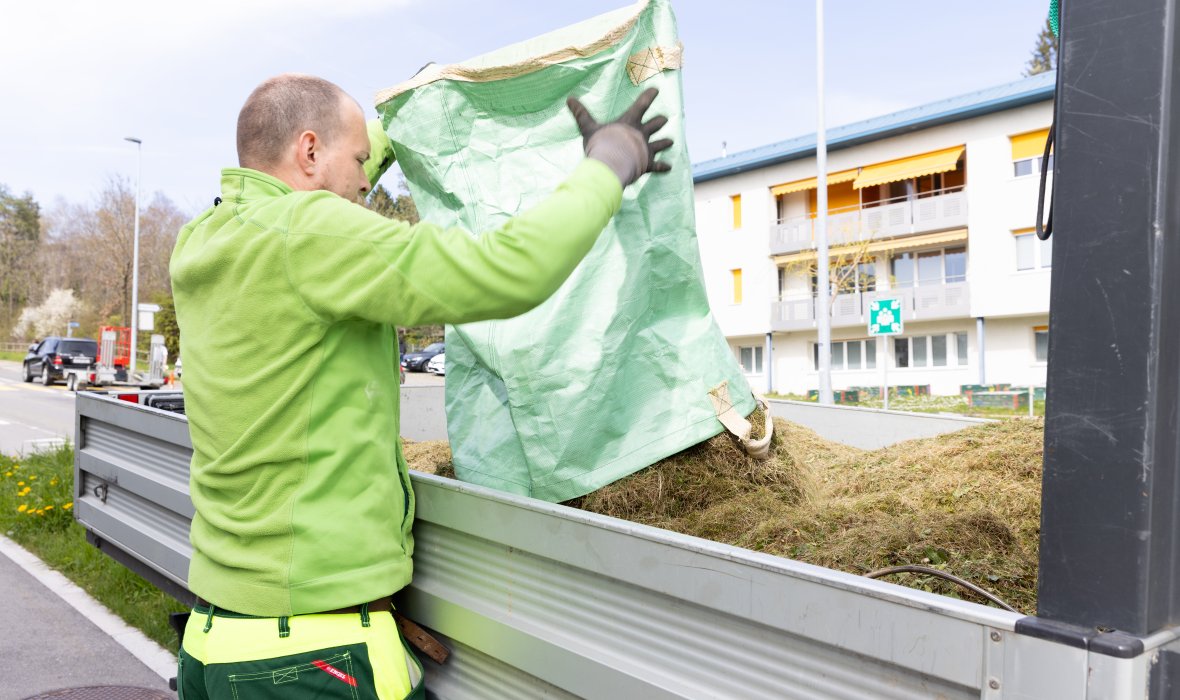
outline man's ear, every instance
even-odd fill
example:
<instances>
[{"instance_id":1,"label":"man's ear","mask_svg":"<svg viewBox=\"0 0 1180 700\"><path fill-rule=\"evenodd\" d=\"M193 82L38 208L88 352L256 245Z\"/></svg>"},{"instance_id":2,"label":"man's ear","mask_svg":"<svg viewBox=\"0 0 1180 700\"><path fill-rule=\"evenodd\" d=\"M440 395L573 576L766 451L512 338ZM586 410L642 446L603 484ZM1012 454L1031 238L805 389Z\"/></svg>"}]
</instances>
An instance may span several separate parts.
<instances>
[{"instance_id":1,"label":"man's ear","mask_svg":"<svg viewBox=\"0 0 1180 700\"><path fill-rule=\"evenodd\" d=\"M320 145L318 137L315 132L309 130L301 133L298 138L296 152L296 163L300 171L309 176L315 175L319 162L319 149Z\"/></svg>"}]
</instances>

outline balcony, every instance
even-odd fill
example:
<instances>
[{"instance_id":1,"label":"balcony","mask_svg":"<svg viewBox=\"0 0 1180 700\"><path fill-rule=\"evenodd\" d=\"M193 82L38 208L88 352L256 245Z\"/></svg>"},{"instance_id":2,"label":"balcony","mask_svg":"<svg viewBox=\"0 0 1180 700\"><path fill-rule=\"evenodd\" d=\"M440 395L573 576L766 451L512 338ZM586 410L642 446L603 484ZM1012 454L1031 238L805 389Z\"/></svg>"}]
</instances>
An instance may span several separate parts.
<instances>
[{"instance_id":1,"label":"balcony","mask_svg":"<svg viewBox=\"0 0 1180 700\"><path fill-rule=\"evenodd\" d=\"M857 207L829 213L827 223L829 245L836 246L871 240L881 240L915 234L965 227L967 223L966 191L964 187L914 199L904 199L888 201L872 207ZM786 220L770 227L770 254L777 255L814 249L814 217L804 216Z\"/></svg>"},{"instance_id":2,"label":"balcony","mask_svg":"<svg viewBox=\"0 0 1180 700\"><path fill-rule=\"evenodd\" d=\"M964 318L969 316L969 283L964 281L869 292L858 292L835 295L831 300L832 328L859 326L866 327L868 310L872 301L882 298L900 298L902 303L903 321L913 322L954 318ZM786 332L812 329L816 327L816 298L812 296L784 297L772 302L771 319L771 330Z\"/></svg>"}]
</instances>

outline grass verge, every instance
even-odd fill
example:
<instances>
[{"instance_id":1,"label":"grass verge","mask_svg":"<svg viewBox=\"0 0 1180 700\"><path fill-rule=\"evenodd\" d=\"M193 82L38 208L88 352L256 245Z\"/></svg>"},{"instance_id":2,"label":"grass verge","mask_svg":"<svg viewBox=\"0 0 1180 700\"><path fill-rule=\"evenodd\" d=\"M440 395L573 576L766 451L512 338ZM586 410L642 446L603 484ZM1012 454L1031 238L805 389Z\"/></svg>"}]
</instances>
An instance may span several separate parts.
<instances>
[{"instance_id":1,"label":"grass verge","mask_svg":"<svg viewBox=\"0 0 1180 700\"><path fill-rule=\"evenodd\" d=\"M0 360L6 360L18 362L22 362L27 355L26 353L7 351L0 351Z\"/></svg>"},{"instance_id":2,"label":"grass verge","mask_svg":"<svg viewBox=\"0 0 1180 700\"><path fill-rule=\"evenodd\" d=\"M0 454L0 532L30 551L52 568L60 572L124 620L167 649L176 649L176 636L168 624L168 613L185 611L179 603L89 544L85 538L85 531L72 517L72 499L73 449L67 446L56 450L38 453L20 459Z\"/></svg>"},{"instance_id":3,"label":"grass verge","mask_svg":"<svg viewBox=\"0 0 1180 700\"><path fill-rule=\"evenodd\" d=\"M1029 418L1027 407L1016 410L998 407L974 407L969 404L965 396L943 396L890 397L889 410L928 413L949 413L971 417L994 418ZM767 394L768 398L781 399L815 403L815 400L804 395L792 394ZM884 407L883 400L877 397L853 404L842 404L856 407L880 409ZM1034 415L1042 418L1045 414L1045 399L1034 400Z\"/></svg>"}]
</instances>

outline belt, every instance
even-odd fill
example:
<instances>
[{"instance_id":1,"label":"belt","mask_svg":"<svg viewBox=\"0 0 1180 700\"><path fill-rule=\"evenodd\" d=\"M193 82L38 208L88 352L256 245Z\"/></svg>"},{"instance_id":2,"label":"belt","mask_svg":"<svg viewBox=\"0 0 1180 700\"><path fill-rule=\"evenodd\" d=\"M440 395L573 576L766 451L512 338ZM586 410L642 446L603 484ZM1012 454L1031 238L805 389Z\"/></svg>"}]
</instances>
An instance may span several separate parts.
<instances>
[{"instance_id":1,"label":"belt","mask_svg":"<svg viewBox=\"0 0 1180 700\"><path fill-rule=\"evenodd\" d=\"M388 612L392 613L405 639L418 649L440 664L445 662L450 653L448 649L421 627L395 610L392 603L392 594L377 599L366 604L359 604L311 614L359 614L366 605L369 612ZM196 605L203 607L210 607L211 603L197 596ZM240 614L230 610L214 606L219 610L232 614Z\"/></svg>"},{"instance_id":2,"label":"belt","mask_svg":"<svg viewBox=\"0 0 1180 700\"><path fill-rule=\"evenodd\" d=\"M352 605L330 610L304 614L359 614L363 607L367 606L369 612L393 612L392 595L387 595L365 604ZM204 607L210 607L211 603L202 598L196 597L196 605ZM217 610L232 614L243 614L219 606L215 606Z\"/></svg>"}]
</instances>

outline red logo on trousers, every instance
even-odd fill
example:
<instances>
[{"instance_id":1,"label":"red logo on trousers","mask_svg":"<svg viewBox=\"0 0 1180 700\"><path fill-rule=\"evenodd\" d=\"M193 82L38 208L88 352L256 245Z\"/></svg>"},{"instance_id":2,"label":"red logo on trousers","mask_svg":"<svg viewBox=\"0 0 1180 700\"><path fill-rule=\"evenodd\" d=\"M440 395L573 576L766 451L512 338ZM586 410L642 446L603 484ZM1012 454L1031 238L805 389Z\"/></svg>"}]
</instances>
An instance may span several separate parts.
<instances>
[{"instance_id":1,"label":"red logo on trousers","mask_svg":"<svg viewBox=\"0 0 1180 700\"><path fill-rule=\"evenodd\" d=\"M321 660L314 660L312 663L318 668L341 681L346 683L353 687L357 687L357 680L352 676Z\"/></svg>"}]
</instances>

